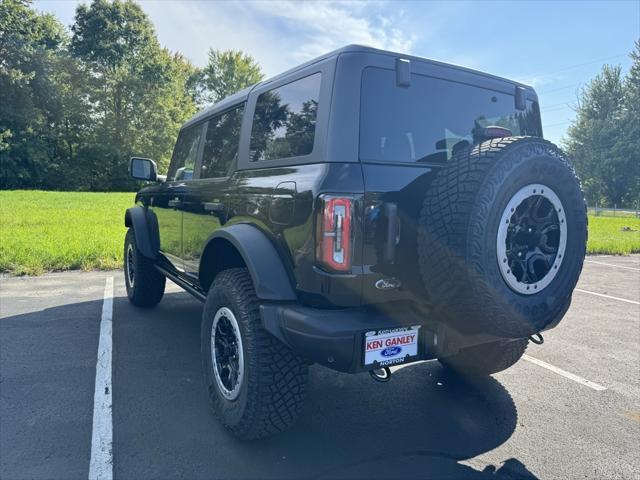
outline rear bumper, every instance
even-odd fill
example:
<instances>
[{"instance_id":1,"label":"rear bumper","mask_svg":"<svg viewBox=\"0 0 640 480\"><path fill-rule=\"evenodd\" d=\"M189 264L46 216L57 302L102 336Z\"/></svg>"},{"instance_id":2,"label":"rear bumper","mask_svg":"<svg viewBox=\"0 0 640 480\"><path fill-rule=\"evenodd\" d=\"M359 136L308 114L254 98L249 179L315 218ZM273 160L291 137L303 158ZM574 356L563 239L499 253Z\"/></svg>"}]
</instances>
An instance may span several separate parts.
<instances>
[{"instance_id":1,"label":"rear bumper","mask_svg":"<svg viewBox=\"0 0 640 480\"><path fill-rule=\"evenodd\" d=\"M443 324L431 321L427 315L418 313L402 304L389 307L384 312L366 308L339 309L335 310L306 307L296 303L266 303L261 306L261 315L264 328L301 356L312 362L321 364L337 371L354 373L374 369L374 365L364 366L364 340L366 332L401 327L420 326L418 356L411 359L413 361L431 359L454 354L462 347L504 339L486 335L462 335Z\"/></svg>"}]
</instances>

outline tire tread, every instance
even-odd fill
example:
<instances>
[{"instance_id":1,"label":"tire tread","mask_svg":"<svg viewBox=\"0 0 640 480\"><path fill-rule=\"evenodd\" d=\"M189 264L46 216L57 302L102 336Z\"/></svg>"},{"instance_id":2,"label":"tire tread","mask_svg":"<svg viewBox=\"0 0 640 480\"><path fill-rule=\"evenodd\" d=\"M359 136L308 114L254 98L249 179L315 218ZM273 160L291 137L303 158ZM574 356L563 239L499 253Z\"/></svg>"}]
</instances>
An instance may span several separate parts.
<instances>
[{"instance_id":1,"label":"tire tread","mask_svg":"<svg viewBox=\"0 0 640 480\"><path fill-rule=\"evenodd\" d=\"M582 261L576 267L577 271L557 307L532 323L522 322L522 315L515 315L511 305L507 305L493 294L491 284L487 282L482 241L483 221L489 217L490 202L507 172L534 154L546 154L555 158L561 168L566 169L580 188L575 172L558 147L542 138L514 136L490 140L459 151L437 175L425 196L420 215L418 230L418 263L425 290L438 315L452 321L465 316L477 317L478 311L483 312L478 324L484 324L484 330L512 338L522 338L541 330L558 315L566 310L582 266ZM583 259L586 247L586 205L582 198L582 208L585 221L584 240L581 253ZM476 218L472 214L473 210L477 212Z\"/></svg>"},{"instance_id":2,"label":"tire tread","mask_svg":"<svg viewBox=\"0 0 640 480\"><path fill-rule=\"evenodd\" d=\"M287 429L292 426L298 416L304 402L308 373L308 368L302 359L263 328L260 321L259 303L250 274L246 268L234 268L220 272L210 288L210 295L217 299L217 290L223 289L236 299L243 309L238 319L245 327L247 348L245 373L248 395L245 409L239 422L229 422L219 408L215 409L222 423L236 436L242 439L255 439L269 436ZM215 407L218 400L215 396L215 380L208 379L209 392ZM203 339L203 362L208 361L209 351L205 350L205 343ZM215 313L205 307L204 315L211 315ZM202 335L208 335L203 326ZM208 324L203 316L203 325Z\"/></svg>"},{"instance_id":3,"label":"tire tread","mask_svg":"<svg viewBox=\"0 0 640 480\"><path fill-rule=\"evenodd\" d=\"M126 278L125 281L129 300L136 306L144 308L152 307L158 304L163 297L166 284L166 277L156 269L153 260L146 258L136 247L134 230L130 228L125 236L124 259L126 263L127 247L129 243L133 244L135 251L135 276L133 289L130 287ZM125 278L126 276L126 267L125 269Z\"/></svg>"}]
</instances>

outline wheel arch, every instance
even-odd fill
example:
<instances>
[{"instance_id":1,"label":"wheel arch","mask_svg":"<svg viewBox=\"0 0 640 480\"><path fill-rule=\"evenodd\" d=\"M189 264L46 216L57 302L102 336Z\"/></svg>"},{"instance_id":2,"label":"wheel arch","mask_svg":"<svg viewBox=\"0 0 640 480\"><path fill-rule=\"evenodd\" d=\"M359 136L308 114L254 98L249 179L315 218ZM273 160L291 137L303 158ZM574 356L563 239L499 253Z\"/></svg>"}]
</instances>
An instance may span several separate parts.
<instances>
[{"instance_id":1,"label":"wheel arch","mask_svg":"<svg viewBox=\"0 0 640 480\"><path fill-rule=\"evenodd\" d=\"M276 248L264 233L254 226L247 224L236 224L218 230L208 239L200 261L199 272L199 282L202 289L208 290L216 275L223 270L236 267L246 267L249 271L253 282L257 297L262 300L291 301L297 298L284 264Z\"/></svg>"},{"instance_id":2,"label":"wheel arch","mask_svg":"<svg viewBox=\"0 0 640 480\"><path fill-rule=\"evenodd\" d=\"M155 260L159 249L159 235L157 218L153 212L141 206L135 206L126 210L124 221L125 226L133 229L137 248L146 257Z\"/></svg>"}]
</instances>

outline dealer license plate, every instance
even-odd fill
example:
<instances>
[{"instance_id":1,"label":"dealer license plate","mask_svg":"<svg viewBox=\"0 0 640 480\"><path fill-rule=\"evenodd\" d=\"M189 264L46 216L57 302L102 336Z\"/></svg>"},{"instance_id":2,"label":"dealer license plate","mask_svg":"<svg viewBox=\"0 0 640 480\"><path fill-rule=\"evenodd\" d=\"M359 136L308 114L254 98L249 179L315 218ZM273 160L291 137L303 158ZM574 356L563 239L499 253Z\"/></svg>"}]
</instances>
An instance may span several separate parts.
<instances>
[{"instance_id":1,"label":"dealer license plate","mask_svg":"<svg viewBox=\"0 0 640 480\"><path fill-rule=\"evenodd\" d=\"M418 355L418 342L420 326L414 326L365 332L365 337L364 360L364 365L373 365L376 361L379 366L388 366L398 364Z\"/></svg>"}]
</instances>

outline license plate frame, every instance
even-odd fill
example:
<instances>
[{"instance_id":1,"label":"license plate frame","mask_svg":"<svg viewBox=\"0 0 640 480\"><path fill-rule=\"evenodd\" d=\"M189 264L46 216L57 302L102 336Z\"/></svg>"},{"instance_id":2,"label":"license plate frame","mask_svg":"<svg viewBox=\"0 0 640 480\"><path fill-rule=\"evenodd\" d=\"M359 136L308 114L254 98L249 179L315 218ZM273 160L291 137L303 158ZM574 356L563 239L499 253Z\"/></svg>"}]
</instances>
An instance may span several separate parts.
<instances>
[{"instance_id":1,"label":"license plate frame","mask_svg":"<svg viewBox=\"0 0 640 480\"><path fill-rule=\"evenodd\" d=\"M421 353L420 349L421 345L420 338L420 325L413 326L388 328L368 331L363 334L362 364L364 368L379 367L386 367L398 365L409 362L418 358Z\"/></svg>"}]
</instances>

